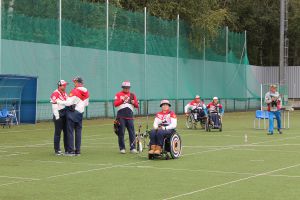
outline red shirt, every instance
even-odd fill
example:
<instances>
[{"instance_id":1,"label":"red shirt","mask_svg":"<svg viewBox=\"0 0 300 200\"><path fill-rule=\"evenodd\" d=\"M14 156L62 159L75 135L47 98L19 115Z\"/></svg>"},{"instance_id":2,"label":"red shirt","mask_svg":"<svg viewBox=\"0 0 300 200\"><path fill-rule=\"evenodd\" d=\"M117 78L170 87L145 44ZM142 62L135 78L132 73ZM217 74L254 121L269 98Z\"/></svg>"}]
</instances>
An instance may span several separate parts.
<instances>
[{"instance_id":1,"label":"red shirt","mask_svg":"<svg viewBox=\"0 0 300 200\"><path fill-rule=\"evenodd\" d=\"M133 119L133 114L134 108L139 108L139 106L137 98L135 94L129 92L127 93L126 93L122 91L120 92L119 92L115 95L114 106L116 107L118 111L117 113L117 117L122 118L129 119ZM134 100L134 102L132 105L131 100Z\"/></svg>"},{"instance_id":2,"label":"red shirt","mask_svg":"<svg viewBox=\"0 0 300 200\"><path fill-rule=\"evenodd\" d=\"M57 98L58 99L64 101L66 100L68 96L67 93L62 91L58 89L56 89L52 94L50 98L52 103L56 103Z\"/></svg>"}]
</instances>

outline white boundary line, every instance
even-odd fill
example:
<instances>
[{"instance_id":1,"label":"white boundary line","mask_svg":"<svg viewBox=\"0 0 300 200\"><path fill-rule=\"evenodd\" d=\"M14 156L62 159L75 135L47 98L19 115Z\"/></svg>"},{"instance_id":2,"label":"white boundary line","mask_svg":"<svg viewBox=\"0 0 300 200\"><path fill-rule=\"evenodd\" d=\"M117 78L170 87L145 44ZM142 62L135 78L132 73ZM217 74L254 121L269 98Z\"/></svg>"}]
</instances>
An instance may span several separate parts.
<instances>
[{"instance_id":1,"label":"white boundary line","mask_svg":"<svg viewBox=\"0 0 300 200\"><path fill-rule=\"evenodd\" d=\"M146 166L140 165L142 166L121 166L124 168L131 168L146 169L150 169L167 170L176 171L193 172L202 172L213 173L218 174L216 173L224 174L228 174L245 175L258 175L258 173L246 172L240 172L226 171L214 170L198 169L194 169L176 168L168 168L151 166L144 165ZM300 176L296 175L297 176L291 175L277 174L279 175L264 175L266 176L275 177L279 177L296 178L300 178ZM262 160L255 160L258 161L264 161Z\"/></svg>"},{"instance_id":2,"label":"white boundary line","mask_svg":"<svg viewBox=\"0 0 300 200\"><path fill-rule=\"evenodd\" d=\"M133 164L141 163L145 162L149 162L149 160L145 160L147 161L142 161L130 163L124 164L114 165L107 167L102 168L98 168L87 170L78 171L62 174L51 176L50 176L46 178L49 179L60 177L78 174L86 173L94 171L98 171L114 168L125 166Z\"/></svg>"},{"instance_id":3,"label":"white boundary line","mask_svg":"<svg viewBox=\"0 0 300 200\"><path fill-rule=\"evenodd\" d=\"M254 145L266 143L280 141L285 140L292 139L300 137L300 136L294 136L296 137L291 137L278 139L270 140L259 142L249 144L241 145L231 145L225 146L222 148L215 149L204 151L197 152L188 154L183 154L182 157L185 156L190 155L203 154L201 153L212 152L216 151L232 149L236 147L245 147L254 146Z\"/></svg>"},{"instance_id":4,"label":"white boundary line","mask_svg":"<svg viewBox=\"0 0 300 200\"><path fill-rule=\"evenodd\" d=\"M76 162L67 162L59 161L43 160L36 160L24 159L21 161L32 162L48 163L62 164L66 164L79 165L96 166L102 166L109 165L113 165L113 163L88 163L82 162L84 163Z\"/></svg>"},{"instance_id":5,"label":"white boundary line","mask_svg":"<svg viewBox=\"0 0 300 200\"><path fill-rule=\"evenodd\" d=\"M0 178L4 178L15 179L28 180L39 180L41 179L33 178L28 178L22 177L18 177L4 176L0 175Z\"/></svg>"},{"instance_id":6,"label":"white boundary line","mask_svg":"<svg viewBox=\"0 0 300 200\"><path fill-rule=\"evenodd\" d=\"M4 133L16 133L23 132L38 131L48 130L50 129L51 131L54 130L54 127L52 126L47 128L33 129L19 130L9 131L5 131L1 132L3 131L0 132L1 134ZM83 128L98 127L111 125L112 127L112 122L111 124L107 124L91 125L84 125Z\"/></svg>"},{"instance_id":7,"label":"white boundary line","mask_svg":"<svg viewBox=\"0 0 300 200\"><path fill-rule=\"evenodd\" d=\"M212 189L217 188L228 185L235 183L240 182L251 179L261 176L264 176L275 172L282 171L287 169L294 168L300 166L300 164L295 164L297 165L294 165L278 169L262 173L258 174L243 178L231 181L216 185L208 187L193 191L187 193L183 193L175 196L165 198L162 200L168 200L177 198L190 195L201 192Z\"/></svg>"},{"instance_id":8,"label":"white boundary line","mask_svg":"<svg viewBox=\"0 0 300 200\"><path fill-rule=\"evenodd\" d=\"M36 144L22 145L12 145L0 146L1 151L2 149L15 148L19 148L34 147L38 147L48 145L53 145L53 142L49 142L45 143ZM88 141L93 140L91 141L98 140L103 140L108 139L115 138L117 137L109 137L93 138L89 138L91 137L100 136L98 135L89 135L91 136L86 136L81 140ZM84 139L87 138L89 139Z\"/></svg>"},{"instance_id":9,"label":"white boundary line","mask_svg":"<svg viewBox=\"0 0 300 200\"><path fill-rule=\"evenodd\" d=\"M16 181L8 183L2 184L0 184L0 187L4 186L13 185L14 184L27 182L36 181L34 180L25 180L21 181Z\"/></svg>"},{"instance_id":10,"label":"white boundary line","mask_svg":"<svg viewBox=\"0 0 300 200\"><path fill-rule=\"evenodd\" d=\"M22 153L16 153L5 155L0 155L0 158L4 157L8 157L21 155L25 155L30 154L28 152L24 152Z\"/></svg>"}]
</instances>

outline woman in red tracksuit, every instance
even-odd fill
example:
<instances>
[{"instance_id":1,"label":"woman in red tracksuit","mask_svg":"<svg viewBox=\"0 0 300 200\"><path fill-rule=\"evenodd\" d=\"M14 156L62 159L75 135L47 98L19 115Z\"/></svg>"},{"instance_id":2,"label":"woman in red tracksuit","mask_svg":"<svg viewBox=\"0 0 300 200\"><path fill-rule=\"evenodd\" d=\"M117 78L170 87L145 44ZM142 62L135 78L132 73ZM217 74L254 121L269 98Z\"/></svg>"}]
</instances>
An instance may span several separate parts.
<instances>
[{"instance_id":1,"label":"woman in red tracksuit","mask_svg":"<svg viewBox=\"0 0 300 200\"><path fill-rule=\"evenodd\" d=\"M167 100L162 100L160 104L160 107L162 107L162 111L158 112L156 115L153 126L153 130L150 133L150 149L149 154L157 154L157 155L161 154L162 146L163 146L164 138L173 134L177 125L177 119L176 114L172 111L170 109L171 105L169 101Z\"/></svg>"}]
</instances>

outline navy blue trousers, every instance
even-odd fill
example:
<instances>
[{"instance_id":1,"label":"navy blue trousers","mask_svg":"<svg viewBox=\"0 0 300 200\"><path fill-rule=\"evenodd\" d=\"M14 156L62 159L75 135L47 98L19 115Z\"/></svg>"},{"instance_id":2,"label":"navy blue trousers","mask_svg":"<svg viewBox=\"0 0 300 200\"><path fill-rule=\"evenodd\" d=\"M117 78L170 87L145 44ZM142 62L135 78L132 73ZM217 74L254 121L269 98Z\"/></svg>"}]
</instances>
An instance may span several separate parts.
<instances>
[{"instance_id":1,"label":"navy blue trousers","mask_svg":"<svg viewBox=\"0 0 300 200\"><path fill-rule=\"evenodd\" d=\"M135 149L136 144L135 143L135 136L134 121L135 120L131 119L118 118L119 122L120 122L120 126L118 134L118 141L120 150L125 149L125 141L124 143L125 129L127 128L129 134L130 150Z\"/></svg>"},{"instance_id":2,"label":"navy blue trousers","mask_svg":"<svg viewBox=\"0 0 300 200\"><path fill-rule=\"evenodd\" d=\"M219 121L220 117L218 114L214 113L213 113L209 115L211 116L210 117L213 122L214 122L214 126L219 127L220 125L220 119Z\"/></svg>"},{"instance_id":3,"label":"navy blue trousers","mask_svg":"<svg viewBox=\"0 0 300 200\"><path fill-rule=\"evenodd\" d=\"M81 145L82 126L83 115L84 114L77 111L71 112L73 111L67 111L67 127L68 145L68 152L74 152L80 153ZM74 146L74 130L75 132L75 149Z\"/></svg>"},{"instance_id":4,"label":"navy blue trousers","mask_svg":"<svg viewBox=\"0 0 300 200\"><path fill-rule=\"evenodd\" d=\"M65 114L64 116L61 116L57 121L53 115L53 120L55 128L54 135L54 149L55 151L59 151L61 150L60 147L61 131L63 131L63 134L64 148L66 152L68 147L67 128L67 122Z\"/></svg>"},{"instance_id":5,"label":"navy blue trousers","mask_svg":"<svg viewBox=\"0 0 300 200\"><path fill-rule=\"evenodd\" d=\"M153 145L158 145L162 147L163 146L164 138L171 136L174 131L173 129L167 130L159 129L157 130L153 129L152 131L151 129L150 136L150 146Z\"/></svg>"}]
</instances>

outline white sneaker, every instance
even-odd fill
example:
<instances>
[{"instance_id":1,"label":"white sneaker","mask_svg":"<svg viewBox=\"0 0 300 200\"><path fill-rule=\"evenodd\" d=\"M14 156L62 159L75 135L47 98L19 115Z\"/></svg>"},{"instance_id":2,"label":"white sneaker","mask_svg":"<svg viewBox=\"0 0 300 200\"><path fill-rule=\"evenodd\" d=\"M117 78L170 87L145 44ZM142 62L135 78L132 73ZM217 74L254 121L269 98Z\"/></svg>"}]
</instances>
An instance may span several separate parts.
<instances>
[{"instance_id":1,"label":"white sneaker","mask_svg":"<svg viewBox=\"0 0 300 200\"><path fill-rule=\"evenodd\" d=\"M121 155L122 154L125 154L126 153L125 149L124 149L120 150Z\"/></svg>"},{"instance_id":2,"label":"white sneaker","mask_svg":"<svg viewBox=\"0 0 300 200\"><path fill-rule=\"evenodd\" d=\"M136 154L137 152L137 150L136 149L132 149L130 152L133 154Z\"/></svg>"}]
</instances>

